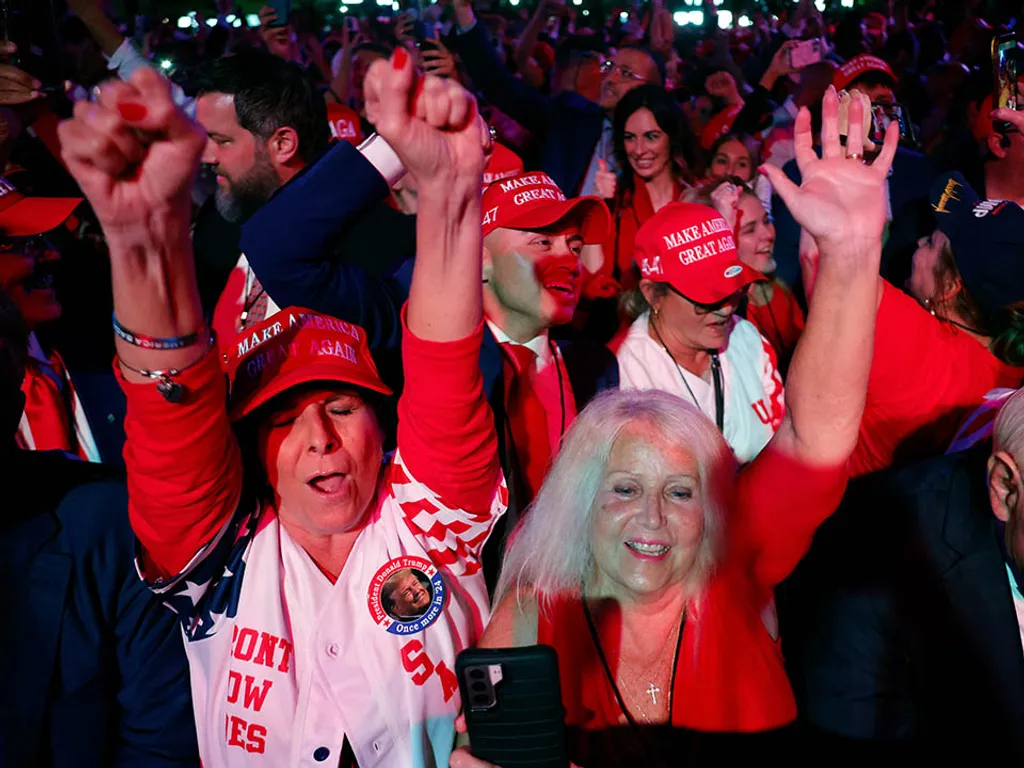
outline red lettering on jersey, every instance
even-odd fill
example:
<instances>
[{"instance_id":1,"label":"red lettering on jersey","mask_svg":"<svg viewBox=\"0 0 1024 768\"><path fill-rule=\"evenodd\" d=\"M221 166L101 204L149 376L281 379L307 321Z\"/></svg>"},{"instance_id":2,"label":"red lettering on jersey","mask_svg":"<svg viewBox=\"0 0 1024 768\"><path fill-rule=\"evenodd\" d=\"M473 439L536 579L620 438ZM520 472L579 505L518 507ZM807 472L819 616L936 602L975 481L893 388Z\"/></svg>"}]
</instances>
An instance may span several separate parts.
<instances>
[{"instance_id":1,"label":"red lettering on jersey","mask_svg":"<svg viewBox=\"0 0 1024 768\"><path fill-rule=\"evenodd\" d=\"M436 665L436 670L441 684L445 703L448 702L458 690L458 681L456 675L446 665L443 661Z\"/></svg>"},{"instance_id":2,"label":"red lettering on jersey","mask_svg":"<svg viewBox=\"0 0 1024 768\"><path fill-rule=\"evenodd\" d=\"M226 736L228 745L243 748L248 752L261 754L265 752L267 729L262 725L251 723L240 717L233 715L225 715Z\"/></svg>"},{"instance_id":3,"label":"red lettering on jersey","mask_svg":"<svg viewBox=\"0 0 1024 768\"><path fill-rule=\"evenodd\" d=\"M434 670L434 665L424 651L422 643L415 639L411 639L401 650L402 666L411 674L414 685L423 686Z\"/></svg>"},{"instance_id":4,"label":"red lettering on jersey","mask_svg":"<svg viewBox=\"0 0 1024 768\"><path fill-rule=\"evenodd\" d=\"M245 743L244 735L247 724L245 720L233 715L226 716L228 721L227 725L228 743L229 746L245 747Z\"/></svg>"},{"instance_id":5,"label":"red lettering on jersey","mask_svg":"<svg viewBox=\"0 0 1024 768\"><path fill-rule=\"evenodd\" d=\"M289 665L292 649L292 644L288 641L279 637L278 642L283 653L282 659L278 667L278 671L285 673L289 673Z\"/></svg>"},{"instance_id":6,"label":"red lettering on jersey","mask_svg":"<svg viewBox=\"0 0 1024 768\"><path fill-rule=\"evenodd\" d=\"M260 645L253 662L257 664L262 664L268 667L274 667L274 661L275 652L279 639L267 632L261 632L260 637Z\"/></svg>"},{"instance_id":7,"label":"red lettering on jersey","mask_svg":"<svg viewBox=\"0 0 1024 768\"><path fill-rule=\"evenodd\" d=\"M766 425L771 425L772 421L771 414L767 405L762 398L751 405L761 422Z\"/></svg>"},{"instance_id":8,"label":"red lettering on jersey","mask_svg":"<svg viewBox=\"0 0 1024 768\"><path fill-rule=\"evenodd\" d=\"M253 710L259 712L263 705L267 694L272 686L272 681L268 680L263 680L261 685L257 686L255 678L250 675L245 675L245 688L243 706L247 709Z\"/></svg>"},{"instance_id":9,"label":"red lettering on jersey","mask_svg":"<svg viewBox=\"0 0 1024 768\"><path fill-rule=\"evenodd\" d=\"M247 743L245 748L248 752L262 754L265 750L265 742L267 734L267 730L264 726L257 724L250 724L247 731Z\"/></svg>"},{"instance_id":10,"label":"red lettering on jersey","mask_svg":"<svg viewBox=\"0 0 1024 768\"><path fill-rule=\"evenodd\" d=\"M233 654L235 658L244 661L248 661L252 658L255 648L258 635L255 629L247 628L243 628L238 634L237 641L234 645Z\"/></svg>"},{"instance_id":11,"label":"red lettering on jersey","mask_svg":"<svg viewBox=\"0 0 1024 768\"><path fill-rule=\"evenodd\" d=\"M229 688L227 698L227 702L232 704L237 702L239 694L241 679L241 674L235 671L229 671Z\"/></svg>"}]
</instances>

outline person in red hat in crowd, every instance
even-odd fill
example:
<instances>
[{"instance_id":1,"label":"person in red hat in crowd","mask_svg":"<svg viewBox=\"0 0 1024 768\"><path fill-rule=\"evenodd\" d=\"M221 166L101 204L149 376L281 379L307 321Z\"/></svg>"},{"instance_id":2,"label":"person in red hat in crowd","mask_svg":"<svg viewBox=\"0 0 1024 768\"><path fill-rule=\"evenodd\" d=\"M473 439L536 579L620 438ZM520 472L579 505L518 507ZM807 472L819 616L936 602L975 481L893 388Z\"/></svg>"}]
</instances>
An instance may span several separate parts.
<instances>
[{"instance_id":1,"label":"person in red hat in crowd","mask_svg":"<svg viewBox=\"0 0 1024 768\"><path fill-rule=\"evenodd\" d=\"M513 55L513 61L524 82L542 93L550 93L552 84L553 70L555 62L555 50L550 44L541 40L541 34L549 24L552 18L559 19L570 15L568 7L557 0L541 0L525 28L520 36Z\"/></svg>"},{"instance_id":2,"label":"person in red hat in crowd","mask_svg":"<svg viewBox=\"0 0 1024 768\"><path fill-rule=\"evenodd\" d=\"M732 226L711 207L682 201L665 206L641 227L636 237L635 256L641 276L638 290L632 294L631 309L636 318L617 352L622 388L634 389L661 389L688 401L715 423L741 463L747 463L761 451L781 424L785 413L784 390L773 348L751 323L735 314L750 284L767 278L738 259Z\"/></svg>"},{"instance_id":3,"label":"person in red hat in crowd","mask_svg":"<svg viewBox=\"0 0 1024 768\"><path fill-rule=\"evenodd\" d=\"M364 136L359 115L349 107L339 103L327 103L327 116L332 138L341 141L345 141L357 147L364 141Z\"/></svg>"},{"instance_id":4,"label":"person in red hat in crowd","mask_svg":"<svg viewBox=\"0 0 1024 768\"><path fill-rule=\"evenodd\" d=\"M420 91L408 53L399 48L391 62L377 62L367 76L367 91L381 101L377 127L423 189L415 271L403 321L406 386L398 405L397 450L389 455L388 392L369 355L366 331L343 320L291 307L241 333L230 349L230 392L201 306L189 252L189 196L206 139L201 129L172 105L166 82L150 71L104 86L94 107L60 126L67 161L104 227L110 248L117 321L132 334L118 337L118 372L129 401L127 461L131 521L141 543L140 572L180 617L191 671L201 758L208 766L249 766L255 754L271 764L330 762L338 766L443 766L452 748L459 699L454 667L456 654L479 637L489 609L478 555L507 499L498 464L495 434L477 365L482 334L480 187L488 133L465 89L427 76ZM417 618L390 615L383 587L389 576L407 567L431 587L432 604Z\"/></svg>"},{"instance_id":5,"label":"person in red hat in crowd","mask_svg":"<svg viewBox=\"0 0 1024 768\"><path fill-rule=\"evenodd\" d=\"M972 123L972 134L979 147L981 156L983 189L985 197L989 199L1008 200L1024 206L1024 135L1016 124L1002 120L992 120L993 102L992 94L988 94L979 104L977 114ZM1024 94L1024 77L1018 81L1018 87Z\"/></svg>"},{"instance_id":6,"label":"person in red hat in crowd","mask_svg":"<svg viewBox=\"0 0 1024 768\"><path fill-rule=\"evenodd\" d=\"M546 643L557 650L568 737L568 760L587 767L680 765L680 755L700 755L700 764L731 765L793 759L797 708L784 668L772 597L775 585L790 573L810 545L815 529L835 510L846 486L846 461L855 446L869 372L884 214L884 181L899 138L893 130L874 166L860 163L860 137L854 133L844 150L836 132L838 104L834 94L826 97L823 115L829 138L823 160L811 150L809 114L802 110L798 123L801 166L808 183L799 190L775 168L772 180L819 242L830 273L815 300L793 364L792 402L774 438L749 466L741 470L714 423L689 402L664 391L605 393L578 416L529 515L513 540L504 566L495 611L481 644L488 648ZM681 262L722 241L721 220L710 210L673 202L648 221L639 238L649 273L694 270ZM451 768L489 768L472 755L472 740L451 759ZM721 276L723 264L706 252L696 263Z\"/></svg>"},{"instance_id":7,"label":"person in red hat in crowd","mask_svg":"<svg viewBox=\"0 0 1024 768\"><path fill-rule=\"evenodd\" d=\"M296 220L311 212L290 210L287 200L277 203L272 212L263 210L272 197L289 184L303 185L303 177L332 154L335 158L345 150L328 150L331 135L325 104L314 83L295 65L267 53L251 52L218 59L205 71L195 117L207 132L208 142L202 159L217 174L217 191L213 201L198 213L195 229L201 295L219 339L226 344L237 333L271 315L281 306L297 303L292 298L294 291L277 266L282 247L301 247L307 235ZM389 280L394 265L408 258L414 250L414 222L385 206L386 187L400 178L400 165L382 142L368 143L361 152L365 161L357 164L362 175L350 180L346 207L332 213L340 224L330 239L308 246L318 255L334 255L335 268L348 286L346 297L359 297L345 303L340 313L342 318L369 328L371 334L379 334L385 348L397 347L399 332L398 311L402 292ZM207 235L227 226L234 237L228 245ZM371 344L377 350L378 336L371 336ZM344 157L348 161L357 152L350 150Z\"/></svg>"},{"instance_id":8,"label":"person in red hat in crowd","mask_svg":"<svg viewBox=\"0 0 1024 768\"><path fill-rule=\"evenodd\" d=\"M97 444L88 416L61 356L42 342L36 331L60 318L62 310L54 286L54 273L61 256L46 238L46 233L62 225L82 202L82 198L56 198L26 197L7 180L0 176L0 286L16 304L29 329L29 356L22 388L26 401L17 436L20 447L37 450L61 450L96 463L105 458ZM116 463L121 441L115 441L116 445L107 446L114 454L106 458Z\"/></svg>"},{"instance_id":9,"label":"person in red hat in crowd","mask_svg":"<svg viewBox=\"0 0 1024 768\"><path fill-rule=\"evenodd\" d=\"M499 434L499 449L510 492L509 517L501 524L511 531L536 494L562 438L576 415L599 391L617 387L620 379L614 356L606 348L580 334L564 333L557 341L550 332L571 321L581 295L583 279L581 252L586 245L603 243L610 228L610 215L603 201L595 197L567 199L546 173L534 172L493 182L483 194L483 304L487 327L479 362ZM496 574L501 542L496 534L484 557L489 576Z\"/></svg>"},{"instance_id":10,"label":"person in red hat in crowd","mask_svg":"<svg viewBox=\"0 0 1024 768\"><path fill-rule=\"evenodd\" d=\"M866 94L872 104L891 106L896 104L895 92L896 78L889 65L882 59L872 54L863 53L855 56L838 67L834 72L833 83L837 91L848 90L855 88Z\"/></svg>"}]
</instances>

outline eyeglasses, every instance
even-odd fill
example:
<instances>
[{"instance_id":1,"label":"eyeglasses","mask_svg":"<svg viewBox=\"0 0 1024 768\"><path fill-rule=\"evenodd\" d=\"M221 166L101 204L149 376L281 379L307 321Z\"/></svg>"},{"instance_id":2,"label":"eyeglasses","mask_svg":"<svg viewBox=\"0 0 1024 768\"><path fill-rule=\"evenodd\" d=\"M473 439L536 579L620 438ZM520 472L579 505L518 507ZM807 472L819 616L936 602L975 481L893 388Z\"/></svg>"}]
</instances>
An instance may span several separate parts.
<instances>
[{"instance_id":1,"label":"eyeglasses","mask_svg":"<svg viewBox=\"0 0 1024 768\"><path fill-rule=\"evenodd\" d=\"M746 294L747 290L745 287L717 302L712 304L706 304L694 301L683 294L670 283L668 288L694 306L695 314L701 316L717 312L730 305L734 307L740 303Z\"/></svg>"},{"instance_id":2,"label":"eyeglasses","mask_svg":"<svg viewBox=\"0 0 1024 768\"><path fill-rule=\"evenodd\" d=\"M607 60L601 64L601 72L606 75L610 72L614 72L617 75L625 79L631 79L646 83L648 78L635 72L626 66L615 64L612 60Z\"/></svg>"}]
</instances>

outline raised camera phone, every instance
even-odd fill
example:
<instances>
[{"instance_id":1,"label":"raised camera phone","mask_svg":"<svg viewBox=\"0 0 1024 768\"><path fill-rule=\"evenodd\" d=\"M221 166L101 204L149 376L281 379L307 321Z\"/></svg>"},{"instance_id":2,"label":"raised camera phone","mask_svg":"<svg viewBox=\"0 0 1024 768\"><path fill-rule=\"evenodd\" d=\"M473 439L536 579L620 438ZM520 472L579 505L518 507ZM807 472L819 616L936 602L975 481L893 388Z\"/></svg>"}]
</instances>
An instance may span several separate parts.
<instances>
[{"instance_id":1,"label":"raised camera phone","mask_svg":"<svg viewBox=\"0 0 1024 768\"><path fill-rule=\"evenodd\" d=\"M456 658L456 670L473 756L507 768L567 768L568 764L557 655L552 646L536 645L521 648L499 649L474 648L465 650Z\"/></svg>"},{"instance_id":2,"label":"raised camera phone","mask_svg":"<svg viewBox=\"0 0 1024 768\"><path fill-rule=\"evenodd\" d=\"M289 22L291 11L291 0L266 0L265 4L273 9L277 16L277 20L268 26L272 27L285 27Z\"/></svg>"},{"instance_id":3,"label":"raised camera phone","mask_svg":"<svg viewBox=\"0 0 1024 768\"><path fill-rule=\"evenodd\" d=\"M812 39L799 42L789 50L789 58L792 70L798 70L822 60L822 48L820 39Z\"/></svg>"}]
</instances>

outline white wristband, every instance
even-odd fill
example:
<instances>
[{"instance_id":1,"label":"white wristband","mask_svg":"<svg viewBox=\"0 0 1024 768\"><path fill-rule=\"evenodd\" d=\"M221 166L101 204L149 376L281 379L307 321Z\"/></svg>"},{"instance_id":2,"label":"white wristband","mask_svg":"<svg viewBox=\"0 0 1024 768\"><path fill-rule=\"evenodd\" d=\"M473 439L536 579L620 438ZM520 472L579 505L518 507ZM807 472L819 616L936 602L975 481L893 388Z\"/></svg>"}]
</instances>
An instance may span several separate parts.
<instances>
[{"instance_id":1,"label":"white wristband","mask_svg":"<svg viewBox=\"0 0 1024 768\"><path fill-rule=\"evenodd\" d=\"M384 139L376 134L371 134L358 148L359 152L369 161L385 180L390 188L400 181L406 173L406 169L396 153Z\"/></svg>"}]
</instances>

